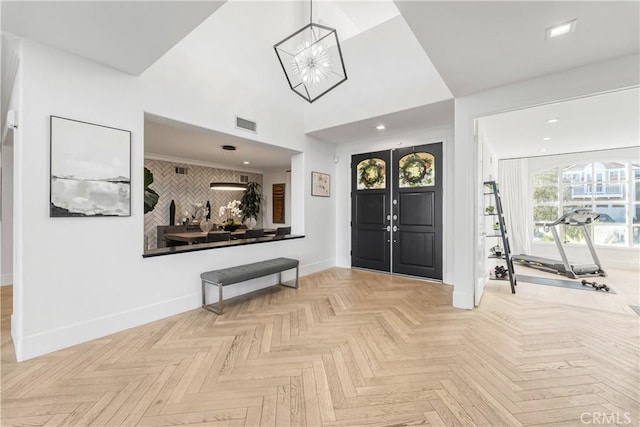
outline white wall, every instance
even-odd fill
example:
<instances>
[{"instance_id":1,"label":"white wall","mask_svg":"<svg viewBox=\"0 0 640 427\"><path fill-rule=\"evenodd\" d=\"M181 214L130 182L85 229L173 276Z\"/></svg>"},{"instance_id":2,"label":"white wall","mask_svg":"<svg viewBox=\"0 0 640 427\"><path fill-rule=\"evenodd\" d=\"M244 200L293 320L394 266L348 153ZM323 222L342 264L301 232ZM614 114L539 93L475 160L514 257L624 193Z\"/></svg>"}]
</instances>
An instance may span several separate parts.
<instances>
[{"instance_id":1,"label":"white wall","mask_svg":"<svg viewBox=\"0 0 640 427\"><path fill-rule=\"evenodd\" d=\"M301 100L282 96L289 89L259 83L263 80L284 81L277 64L271 64L254 51L272 49L227 37L223 31L239 20L222 13L214 16L194 32L199 37L214 35L225 44L192 39L193 33L141 77L133 77L27 40L22 42L22 125L15 141L15 217L14 310L13 335L18 361L201 306L199 273L212 269L270 258L275 254L301 259L302 275L324 269L335 264L334 236L326 232L335 228L335 198L316 198L309 195L311 169L334 174L333 147L317 141L311 141L302 134ZM304 239L228 248L143 259L143 129L145 112L233 134L235 113L256 119L260 124L258 139L303 151L292 158L292 225L295 233L305 233ZM123 218L49 218L49 118L51 114L132 131L132 216ZM279 21L278 9L287 5L270 3L257 11L255 2L245 19ZM234 286L226 293L229 297L274 283L275 279L264 279Z\"/></svg>"},{"instance_id":2,"label":"white wall","mask_svg":"<svg viewBox=\"0 0 640 427\"><path fill-rule=\"evenodd\" d=\"M477 245L479 225L477 218L473 213L477 211L477 194L482 191L482 183L479 182L477 172L477 146L474 142L473 122L476 118L511 110L638 85L640 61L637 54L622 58L595 64L513 84L455 99L455 138L454 160L456 167L456 174L454 184L454 218L456 225L454 243L456 248L457 262L453 300L454 306L469 309L474 307L475 272L479 263L484 263L483 259L477 259L474 249Z\"/></svg>"},{"instance_id":3,"label":"white wall","mask_svg":"<svg viewBox=\"0 0 640 427\"><path fill-rule=\"evenodd\" d=\"M140 79L145 101L145 111L160 116L242 137L294 149L299 149L303 132L303 109L306 102L290 90L273 48L273 41L282 39L283 35L298 29L299 21L293 17L295 11L304 6L286 2L227 2L214 14L141 75ZM235 127L235 116L243 117L258 123L258 133L253 135Z\"/></svg>"},{"instance_id":4,"label":"white wall","mask_svg":"<svg viewBox=\"0 0 640 427\"><path fill-rule=\"evenodd\" d=\"M13 192L14 156L13 143L15 130L9 130L3 117L0 131L2 148L1 150L2 182L1 194L2 214L0 220L0 285L8 285L13 283ZM16 40L9 43L2 36L2 56L3 60L11 57L10 64L2 64L2 91L7 90L9 94L2 93L3 106L7 111L12 110L16 111L18 123L20 119L20 69L18 53L19 44ZM5 69L13 64L10 70ZM9 76L4 74L9 72Z\"/></svg>"},{"instance_id":5,"label":"white wall","mask_svg":"<svg viewBox=\"0 0 640 427\"><path fill-rule=\"evenodd\" d=\"M2 202L2 213L0 234L1 238L0 285L8 285L13 283L13 277L12 273L13 267L13 147L7 144L2 146L1 158L2 166L2 187L1 192ZM10 131L6 139L13 140L13 131Z\"/></svg>"},{"instance_id":6,"label":"white wall","mask_svg":"<svg viewBox=\"0 0 640 427\"><path fill-rule=\"evenodd\" d=\"M476 257L485 262L476 264L477 269L475 274L476 276L475 305L479 305L486 284L489 278L489 271L499 264L497 260L488 258L490 252L490 248L497 245L503 246L501 239L493 237L486 237L485 234L496 234L493 226L498 217L485 216L485 207L490 205L495 206L495 197L492 195L485 195L490 189L484 188L482 194L477 194L478 199L476 213L478 224L479 235L476 247ZM498 163L495 154L481 127L480 123L476 120L476 143L478 147L477 153L478 157L478 179L480 182L497 181Z\"/></svg>"},{"instance_id":7,"label":"white wall","mask_svg":"<svg viewBox=\"0 0 640 427\"><path fill-rule=\"evenodd\" d=\"M351 233L350 223L351 219L351 200L350 196L351 186L351 155L386 150L397 148L401 142L403 147L442 142L444 162L443 181L443 282L447 284L453 284L453 273L456 267L454 248L451 244L453 236L453 231L456 225L451 221L453 196L452 191L452 184L455 167L452 154L453 148L453 127L445 126L435 128L414 130L402 134L398 134L389 139L373 142L369 140L354 141L353 143L337 145L336 151L339 161L336 168L336 181L340 183L336 190L336 259L337 265L343 267L350 267Z\"/></svg>"},{"instance_id":8,"label":"white wall","mask_svg":"<svg viewBox=\"0 0 640 427\"><path fill-rule=\"evenodd\" d=\"M452 98L451 93L402 17L398 16L350 39L341 44L348 77L347 81L341 84L335 93L329 93L305 108L305 130L309 132L432 103Z\"/></svg>"}]
</instances>

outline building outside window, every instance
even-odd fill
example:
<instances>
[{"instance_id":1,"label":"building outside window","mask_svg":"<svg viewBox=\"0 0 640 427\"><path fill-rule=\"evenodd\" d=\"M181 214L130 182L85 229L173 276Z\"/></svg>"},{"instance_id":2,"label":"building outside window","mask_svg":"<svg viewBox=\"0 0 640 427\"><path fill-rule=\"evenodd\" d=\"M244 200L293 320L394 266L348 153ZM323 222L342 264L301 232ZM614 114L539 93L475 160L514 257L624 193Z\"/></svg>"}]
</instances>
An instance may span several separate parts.
<instances>
[{"instance_id":1,"label":"building outside window","mask_svg":"<svg viewBox=\"0 0 640 427\"><path fill-rule=\"evenodd\" d=\"M563 214L576 209L590 209L600 214L599 220L587 227L596 245L615 247L640 247L640 163L623 161L615 162L600 162L599 161L570 164L541 171L532 175L533 222L551 222ZM559 232L562 239L568 243L584 243L584 238L578 227L561 225ZM553 241L552 235L542 227L534 227L534 241Z\"/></svg>"}]
</instances>

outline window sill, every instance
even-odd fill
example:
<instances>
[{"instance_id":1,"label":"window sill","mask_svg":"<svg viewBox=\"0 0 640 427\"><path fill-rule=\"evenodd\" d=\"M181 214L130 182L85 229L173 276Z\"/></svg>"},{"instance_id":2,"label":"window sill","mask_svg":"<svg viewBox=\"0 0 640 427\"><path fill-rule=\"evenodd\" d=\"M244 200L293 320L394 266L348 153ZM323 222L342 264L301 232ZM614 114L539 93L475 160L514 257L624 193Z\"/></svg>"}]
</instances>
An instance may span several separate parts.
<instances>
[{"instance_id":1,"label":"window sill","mask_svg":"<svg viewBox=\"0 0 640 427\"><path fill-rule=\"evenodd\" d=\"M192 245L176 246L164 248L151 249L144 252L142 256L144 258L192 252L197 251L230 247L259 244L280 241L299 239L306 237L303 235L288 235L284 236L270 236L258 238L233 240L221 242L205 243L194 244Z\"/></svg>"}]
</instances>

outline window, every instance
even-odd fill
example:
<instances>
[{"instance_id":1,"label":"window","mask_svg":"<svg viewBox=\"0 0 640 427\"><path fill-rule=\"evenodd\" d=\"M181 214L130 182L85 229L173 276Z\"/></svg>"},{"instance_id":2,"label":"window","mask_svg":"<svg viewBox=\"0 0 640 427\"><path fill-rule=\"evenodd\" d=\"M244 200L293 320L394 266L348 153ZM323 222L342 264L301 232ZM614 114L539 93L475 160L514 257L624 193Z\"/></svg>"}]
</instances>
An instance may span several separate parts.
<instances>
[{"instance_id":1,"label":"window","mask_svg":"<svg viewBox=\"0 0 640 427\"><path fill-rule=\"evenodd\" d=\"M599 213L600 217L594 224L586 226L596 245L623 247L640 247L640 162L594 162L577 163L549 169L537 173L532 176L533 223L553 221L563 214L576 209L590 209ZM579 228L561 225L559 232L564 242L584 243L584 238ZM534 228L534 241L552 241L551 233L540 226Z\"/></svg>"}]
</instances>

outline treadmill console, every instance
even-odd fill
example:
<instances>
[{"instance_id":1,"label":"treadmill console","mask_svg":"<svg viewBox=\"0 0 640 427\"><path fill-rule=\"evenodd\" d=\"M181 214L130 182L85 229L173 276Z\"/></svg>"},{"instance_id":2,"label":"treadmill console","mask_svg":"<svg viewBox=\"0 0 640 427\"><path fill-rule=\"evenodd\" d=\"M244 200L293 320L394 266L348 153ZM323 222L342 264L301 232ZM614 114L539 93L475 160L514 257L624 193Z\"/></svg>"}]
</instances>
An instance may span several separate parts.
<instances>
[{"instance_id":1,"label":"treadmill console","mask_svg":"<svg viewBox=\"0 0 640 427\"><path fill-rule=\"evenodd\" d=\"M578 209L563 215L562 219L562 223L569 225L579 225L590 224L596 220L600 215L600 214L594 211L587 209Z\"/></svg>"},{"instance_id":2,"label":"treadmill console","mask_svg":"<svg viewBox=\"0 0 640 427\"><path fill-rule=\"evenodd\" d=\"M574 226L578 226L583 225L590 224L596 220L600 215L600 214L594 211L587 209L576 209L576 210L566 213L552 222L536 222L535 225L538 226L542 226L546 228L562 224Z\"/></svg>"}]
</instances>

